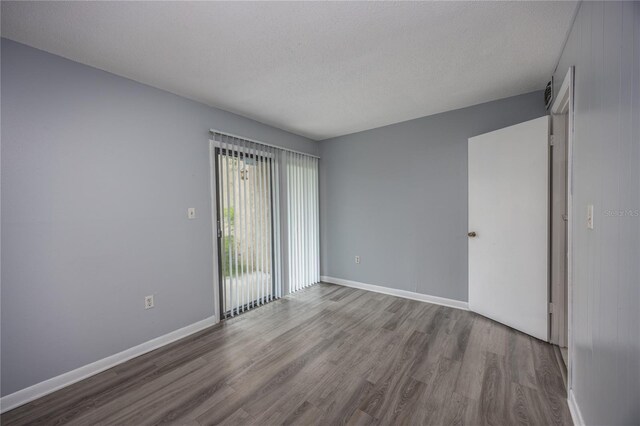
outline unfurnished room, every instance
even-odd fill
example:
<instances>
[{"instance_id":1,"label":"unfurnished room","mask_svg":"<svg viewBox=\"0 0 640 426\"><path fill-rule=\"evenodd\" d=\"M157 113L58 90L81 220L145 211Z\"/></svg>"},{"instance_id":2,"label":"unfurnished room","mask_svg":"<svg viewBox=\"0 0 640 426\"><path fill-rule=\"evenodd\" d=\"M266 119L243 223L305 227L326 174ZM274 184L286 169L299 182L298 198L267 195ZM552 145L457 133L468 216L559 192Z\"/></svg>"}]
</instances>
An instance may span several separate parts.
<instances>
[{"instance_id":1,"label":"unfurnished room","mask_svg":"<svg viewBox=\"0 0 640 426\"><path fill-rule=\"evenodd\" d=\"M640 425L640 1L7 1L1 1L0 63L0 425L414 425Z\"/></svg>"}]
</instances>

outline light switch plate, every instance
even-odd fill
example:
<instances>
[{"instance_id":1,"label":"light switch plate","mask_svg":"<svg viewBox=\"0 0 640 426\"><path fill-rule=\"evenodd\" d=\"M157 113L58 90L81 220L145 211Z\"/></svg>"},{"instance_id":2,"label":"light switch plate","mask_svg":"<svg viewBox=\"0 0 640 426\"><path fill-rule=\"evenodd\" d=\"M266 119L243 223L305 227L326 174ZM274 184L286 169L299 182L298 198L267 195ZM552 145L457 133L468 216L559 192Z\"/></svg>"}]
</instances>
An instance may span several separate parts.
<instances>
[{"instance_id":1,"label":"light switch plate","mask_svg":"<svg viewBox=\"0 0 640 426\"><path fill-rule=\"evenodd\" d=\"M594 208L593 204L589 204L587 207L587 228L593 230L594 228Z\"/></svg>"},{"instance_id":2,"label":"light switch plate","mask_svg":"<svg viewBox=\"0 0 640 426\"><path fill-rule=\"evenodd\" d=\"M195 219L196 217L196 212L195 208L188 208L188 219Z\"/></svg>"}]
</instances>

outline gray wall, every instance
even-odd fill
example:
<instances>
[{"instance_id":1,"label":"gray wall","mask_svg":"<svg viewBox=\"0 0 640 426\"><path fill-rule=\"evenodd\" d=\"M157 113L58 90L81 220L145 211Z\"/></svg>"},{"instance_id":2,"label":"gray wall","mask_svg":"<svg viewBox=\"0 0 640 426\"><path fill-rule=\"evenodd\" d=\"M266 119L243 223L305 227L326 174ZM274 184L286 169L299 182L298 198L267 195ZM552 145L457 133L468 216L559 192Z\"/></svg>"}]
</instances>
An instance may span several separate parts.
<instances>
[{"instance_id":1,"label":"gray wall","mask_svg":"<svg viewBox=\"0 0 640 426\"><path fill-rule=\"evenodd\" d=\"M467 228L467 144L470 137L545 115L542 92L535 92L331 139L321 141L320 195L321 199L321 267L323 275L464 301L468 301ZM355 265L354 255L361 255L361 264Z\"/></svg>"},{"instance_id":2,"label":"gray wall","mask_svg":"<svg viewBox=\"0 0 640 426\"><path fill-rule=\"evenodd\" d=\"M640 3L598 2L582 2L555 74L558 89L569 67L575 65L574 181L573 206L576 217L573 239L574 256L573 333L576 351L573 357L573 393L587 424L640 424L640 255L640 139ZM586 229L586 211L588 203L594 205L594 230Z\"/></svg>"},{"instance_id":3,"label":"gray wall","mask_svg":"<svg viewBox=\"0 0 640 426\"><path fill-rule=\"evenodd\" d=\"M209 184L208 131L210 127L315 154L319 148L313 141L104 72L4 39L1 45L2 170L1 351L2 396L97 360L208 317L214 314L212 276L212 237ZM155 294L155 309L143 310L144 295ZM186 220L187 207L197 207L197 220Z\"/></svg>"}]
</instances>

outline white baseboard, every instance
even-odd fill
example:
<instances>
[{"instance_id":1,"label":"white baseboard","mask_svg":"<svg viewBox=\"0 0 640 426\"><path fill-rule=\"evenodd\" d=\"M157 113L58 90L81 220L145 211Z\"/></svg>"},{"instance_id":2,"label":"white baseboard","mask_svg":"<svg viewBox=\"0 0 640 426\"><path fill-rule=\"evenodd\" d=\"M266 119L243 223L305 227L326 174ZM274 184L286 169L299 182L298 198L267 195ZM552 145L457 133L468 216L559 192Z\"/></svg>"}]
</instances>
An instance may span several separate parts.
<instances>
[{"instance_id":1,"label":"white baseboard","mask_svg":"<svg viewBox=\"0 0 640 426\"><path fill-rule=\"evenodd\" d=\"M0 413L3 413L60 389L104 371L117 365L190 335L216 324L218 320L213 316L187 326L118 353L31 386L0 398Z\"/></svg>"},{"instance_id":2,"label":"white baseboard","mask_svg":"<svg viewBox=\"0 0 640 426\"><path fill-rule=\"evenodd\" d=\"M370 291L395 296L420 301L426 302L463 310L468 310L468 303L466 302L441 297L428 295L404 290L396 289L354 281L326 276L321 276L321 281L334 284Z\"/></svg>"},{"instance_id":3,"label":"white baseboard","mask_svg":"<svg viewBox=\"0 0 640 426\"><path fill-rule=\"evenodd\" d=\"M567 401L570 412L574 425L575 426L585 426L585 423L575 397L575 395L571 389L569 389Z\"/></svg>"}]
</instances>

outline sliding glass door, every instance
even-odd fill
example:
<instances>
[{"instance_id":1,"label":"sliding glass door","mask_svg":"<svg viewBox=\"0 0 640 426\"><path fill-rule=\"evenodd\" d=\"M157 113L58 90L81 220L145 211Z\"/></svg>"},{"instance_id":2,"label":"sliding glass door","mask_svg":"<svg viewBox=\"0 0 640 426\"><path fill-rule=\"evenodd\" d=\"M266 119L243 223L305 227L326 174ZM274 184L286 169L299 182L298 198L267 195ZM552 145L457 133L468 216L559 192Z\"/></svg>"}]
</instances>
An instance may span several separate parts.
<instances>
[{"instance_id":1,"label":"sliding glass door","mask_svg":"<svg viewBox=\"0 0 640 426\"><path fill-rule=\"evenodd\" d=\"M217 231L217 269L221 318L229 317L319 282L320 274L319 261L318 158L290 151L213 130L210 145L213 198Z\"/></svg>"},{"instance_id":2,"label":"sliding glass door","mask_svg":"<svg viewBox=\"0 0 640 426\"><path fill-rule=\"evenodd\" d=\"M274 257L274 196L273 189L274 162L271 154L249 144L235 143L223 140L215 151L215 173L217 188L216 200L218 224L218 253L220 293L220 311L223 318L235 315L277 297L273 273Z\"/></svg>"}]
</instances>

